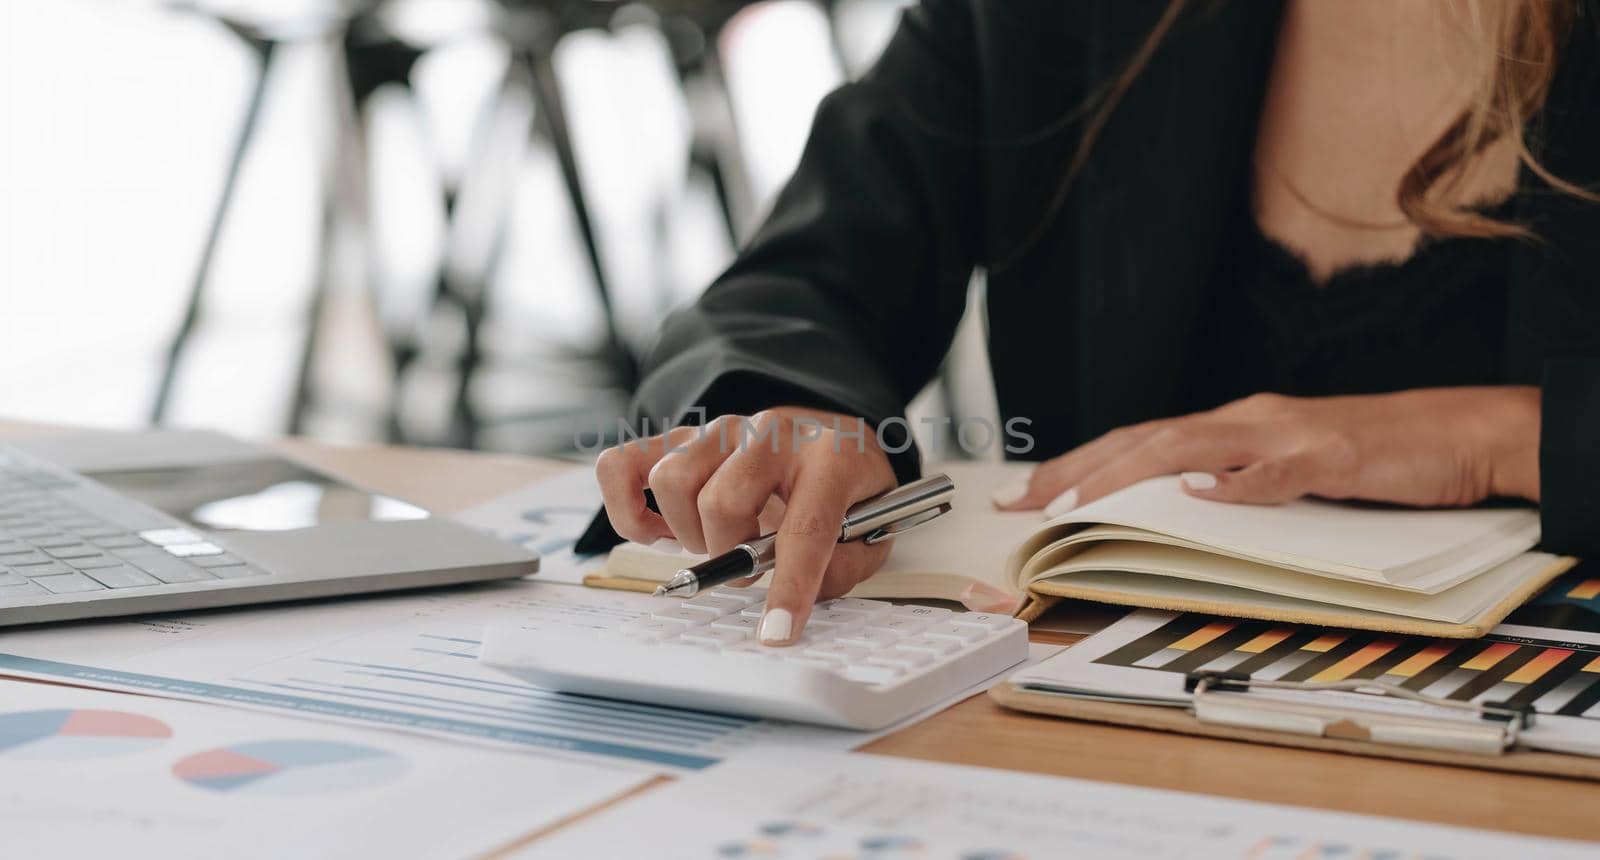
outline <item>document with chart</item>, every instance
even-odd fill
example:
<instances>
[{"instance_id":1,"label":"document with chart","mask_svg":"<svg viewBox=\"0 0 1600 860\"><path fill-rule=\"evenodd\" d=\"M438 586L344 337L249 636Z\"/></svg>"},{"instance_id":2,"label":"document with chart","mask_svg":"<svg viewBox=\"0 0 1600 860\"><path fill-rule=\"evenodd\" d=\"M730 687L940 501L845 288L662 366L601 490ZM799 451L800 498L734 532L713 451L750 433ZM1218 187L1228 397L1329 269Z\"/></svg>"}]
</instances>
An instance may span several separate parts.
<instances>
[{"instance_id":1,"label":"document with chart","mask_svg":"<svg viewBox=\"0 0 1600 860\"><path fill-rule=\"evenodd\" d=\"M548 836L516 855L519 860L565 860L577 857L646 857L673 860L725 858L982 860L1042 860L1067 857L1160 860L1304 860L1311 858L1424 858L1431 860L1504 860L1512 857L1569 860L1593 856L1593 845L1210 797L1179 792L866 755L818 754L798 763L792 759L758 756L729 763L635 797Z\"/></svg>"},{"instance_id":2,"label":"document with chart","mask_svg":"<svg viewBox=\"0 0 1600 860\"><path fill-rule=\"evenodd\" d=\"M851 749L875 735L559 693L535 687L477 663L482 630L492 623L544 630L606 630L640 618L670 598L515 580L436 591L222 612L193 613L7 633L0 643L0 673L291 713L471 741L597 759L663 772L694 770L757 747Z\"/></svg>"},{"instance_id":3,"label":"document with chart","mask_svg":"<svg viewBox=\"0 0 1600 860\"><path fill-rule=\"evenodd\" d=\"M585 576L602 571L606 564L606 555L580 556L573 552L574 545L602 504L602 497L592 468L573 466L569 471L506 494L453 515L460 522L540 555L539 581L581 584Z\"/></svg>"},{"instance_id":4,"label":"document with chart","mask_svg":"<svg viewBox=\"0 0 1600 860\"><path fill-rule=\"evenodd\" d=\"M1513 707L1531 707L1537 716L1532 726L1520 732L1521 743L1531 747L1593 755L1600 754L1600 632L1506 624L1475 640L1442 639L1291 625L1144 610L1136 612L1058 656L1013 675L1007 683L1025 691L1146 704L1185 704L1184 677L1192 671L1226 671L1247 675L1254 680L1316 683L1361 680L1382 682L1433 698L1462 703L1505 703ZM1258 689L1239 695L1474 722L1477 714L1358 692ZM1600 579L1560 579L1550 591L1600 597Z\"/></svg>"},{"instance_id":5,"label":"document with chart","mask_svg":"<svg viewBox=\"0 0 1600 860\"><path fill-rule=\"evenodd\" d=\"M495 850L641 783L640 775L586 764L467 748L423 738L361 730L169 700L10 680L0 682L0 855L17 858L162 856L248 858L466 857Z\"/></svg>"}]
</instances>

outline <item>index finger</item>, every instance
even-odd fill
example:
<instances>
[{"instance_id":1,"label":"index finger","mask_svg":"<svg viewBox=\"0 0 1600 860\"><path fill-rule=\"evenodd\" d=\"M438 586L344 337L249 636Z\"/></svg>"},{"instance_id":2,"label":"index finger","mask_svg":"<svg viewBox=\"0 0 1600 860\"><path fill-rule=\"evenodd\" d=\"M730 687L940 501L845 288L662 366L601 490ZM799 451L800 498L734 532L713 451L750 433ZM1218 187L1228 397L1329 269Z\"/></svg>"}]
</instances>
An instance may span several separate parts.
<instances>
[{"instance_id":1,"label":"index finger","mask_svg":"<svg viewBox=\"0 0 1600 860\"><path fill-rule=\"evenodd\" d=\"M778 532L776 550L777 566L768 592L767 607L757 631L758 639L765 645L790 644L798 638L810 614L839 537L840 526L852 499L852 485L846 475L824 475L802 476L789 496L783 520Z\"/></svg>"}]
</instances>

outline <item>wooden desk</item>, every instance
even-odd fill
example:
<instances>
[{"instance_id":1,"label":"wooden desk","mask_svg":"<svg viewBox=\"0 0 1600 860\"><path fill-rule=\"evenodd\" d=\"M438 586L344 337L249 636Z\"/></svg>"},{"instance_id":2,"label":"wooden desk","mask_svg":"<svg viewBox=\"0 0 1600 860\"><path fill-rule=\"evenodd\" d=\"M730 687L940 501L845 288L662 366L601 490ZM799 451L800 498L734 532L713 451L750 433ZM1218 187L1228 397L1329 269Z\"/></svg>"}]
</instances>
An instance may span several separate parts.
<instances>
[{"instance_id":1,"label":"wooden desk","mask_svg":"<svg viewBox=\"0 0 1600 860\"><path fill-rule=\"evenodd\" d=\"M864 747L869 753L1027 771L1351 812L1387 815L1448 824L1572 838L1600 839L1600 784L1280 748L1056 720L1004 711L980 694L926 721ZM279 446L296 456L371 487L449 513L573 466L557 462L486 454L374 447L348 448L286 440Z\"/></svg>"}]
</instances>

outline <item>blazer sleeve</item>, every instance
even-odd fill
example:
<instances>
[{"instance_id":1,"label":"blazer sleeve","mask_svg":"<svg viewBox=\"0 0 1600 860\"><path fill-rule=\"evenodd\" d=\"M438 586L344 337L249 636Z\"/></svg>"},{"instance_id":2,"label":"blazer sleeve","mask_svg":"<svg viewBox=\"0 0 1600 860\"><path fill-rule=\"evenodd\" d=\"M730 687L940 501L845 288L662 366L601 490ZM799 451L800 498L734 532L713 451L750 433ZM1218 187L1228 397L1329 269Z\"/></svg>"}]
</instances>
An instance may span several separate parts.
<instances>
[{"instance_id":1,"label":"blazer sleeve","mask_svg":"<svg viewBox=\"0 0 1600 860\"><path fill-rule=\"evenodd\" d=\"M1600 558L1600 358L1552 360L1546 364L1542 387L1542 427L1540 452L1542 543L1550 551Z\"/></svg>"},{"instance_id":2,"label":"blazer sleeve","mask_svg":"<svg viewBox=\"0 0 1600 860\"><path fill-rule=\"evenodd\" d=\"M645 362L645 375L634 401L635 415L681 422L699 406L708 417L792 404L865 418L890 444L896 472L905 481L920 471L902 414L906 404L936 373L964 309L969 277L980 256L977 165L978 112L973 25L966 0L926 0L906 12L882 57L861 81L843 86L821 101L799 166L749 245L696 303L669 316Z\"/></svg>"},{"instance_id":3,"label":"blazer sleeve","mask_svg":"<svg viewBox=\"0 0 1600 860\"><path fill-rule=\"evenodd\" d=\"M1517 331L1537 344L1542 366L1526 375L1541 385L1540 494L1543 548L1549 551L1600 559L1600 241L1600 204L1541 188L1532 224L1543 246L1519 251L1534 261L1524 309L1512 315ZM1543 148L1541 161L1557 176L1592 190L1600 187L1600 116L1593 107L1600 94L1600 1L1586 0L1556 73L1543 126L1535 129Z\"/></svg>"}]
</instances>

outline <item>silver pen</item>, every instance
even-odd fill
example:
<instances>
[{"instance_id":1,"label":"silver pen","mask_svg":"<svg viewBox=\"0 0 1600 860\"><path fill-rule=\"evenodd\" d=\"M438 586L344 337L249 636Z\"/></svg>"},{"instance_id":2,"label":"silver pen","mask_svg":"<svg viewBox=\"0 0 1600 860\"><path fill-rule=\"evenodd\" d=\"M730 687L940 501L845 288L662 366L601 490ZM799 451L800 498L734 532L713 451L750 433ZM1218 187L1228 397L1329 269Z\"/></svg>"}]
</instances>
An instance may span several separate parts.
<instances>
[{"instance_id":1,"label":"silver pen","mask_svg":"<svg viewBox=\"0 0 1600 860\"><path fill-rule=\"evenodd\" d=\"M882 542L951 511L955 485L947 475L939 474L902 485L857 503L848 509L843 519L837 540L843 542L862 540L869 544ZM679 571L655 591L656 596L673 594L692 596L698 592L736 579L759 576L773 569L776 562L776 533L765 535L740 544L730 551Z\"/></svg>"}]
</instances>

